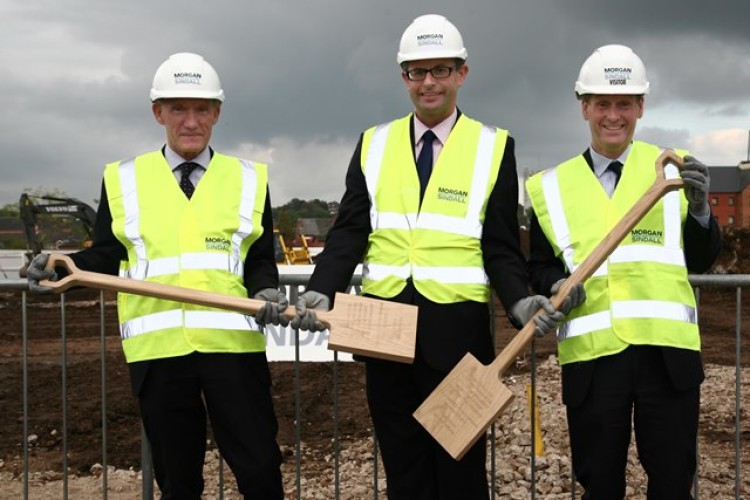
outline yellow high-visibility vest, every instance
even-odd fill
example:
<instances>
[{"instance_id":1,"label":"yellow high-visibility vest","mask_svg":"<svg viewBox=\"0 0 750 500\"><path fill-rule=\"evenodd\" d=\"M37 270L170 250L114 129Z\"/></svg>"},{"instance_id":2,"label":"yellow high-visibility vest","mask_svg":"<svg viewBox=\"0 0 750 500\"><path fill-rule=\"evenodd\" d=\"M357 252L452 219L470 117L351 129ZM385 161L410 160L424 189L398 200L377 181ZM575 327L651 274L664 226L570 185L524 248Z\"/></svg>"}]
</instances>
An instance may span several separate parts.
<instances>
[{"instance_id":1,"label":"yellow high-visibility vest","mask_svg":"<svg viewBox=\"0 0 750 500\"><path fill-rule=\"evenodd\" d=\"M128 260L121 262L120 275L128 278L244 297L248 294L243 282L244 261L248 248L263 232L261 220L266 198L267 170L265 165L215 153L198 187L190 200L185 197L162 153L157 151L107 165L104 175L114 235L126 247ZM180 356L195 352L261 352L265 350L265 339L251 316L212 308L123 293L118 293L118 312L124 353L128 362Z\"/></svg>"},{"instance_id":2,"label":"yellow high-visibility vest","mask_svg":"<svg viewBox=\"0 0 750 500\"><path fill-rule=\"evenodd\" d=\"M411 144L409 116L369 129L363 136L361 162L371 203L371 231L363 267L363 293L388 298L395 296L405 287L407 279L411 278L417 290L426 297L437 303L453 303L463 301L488 302L490 294L489 282L484 270L481 246L481 238L487 201L496 182L508 135L507 131L486 126L464 115L460 116L435 164L420 208L420 186Z\"/></svg>"},{"instance_id":3,"label":"yellow high-visibility vest","mask_svg":"<svg viewBox=\"0 0 750 500\"><path fill-rule=\"evenodd\" d=\"M558 353L561 364L590 360L622 351L631 344L669 346L693 350L701 350L694 293L689 283L683 248L682 232L687 213L687 202L683 190L666 194L634 228L607 260L585 283L586 301L572 310L558 330ZM655 181L655 162L662 151L657 147L635 140L627 158L620 181L613 196L609 198L583 157L576 157L554 168L535 175L527 181L527 191L541 228L557 255L571 274L582 262ZM664 169L670 178L680 175L674 166Z\"/></svg>"}]
</instances>

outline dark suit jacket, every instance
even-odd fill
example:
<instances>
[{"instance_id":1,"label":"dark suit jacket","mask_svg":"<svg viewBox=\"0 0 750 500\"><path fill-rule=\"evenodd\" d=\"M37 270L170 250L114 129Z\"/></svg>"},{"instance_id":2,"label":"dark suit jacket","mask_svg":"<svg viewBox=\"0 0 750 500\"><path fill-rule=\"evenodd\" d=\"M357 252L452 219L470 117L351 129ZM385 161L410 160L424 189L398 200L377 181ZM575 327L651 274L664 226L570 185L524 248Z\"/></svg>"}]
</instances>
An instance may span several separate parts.
<instances>
[{"instance_id":1,"label":"dark suit jacket","mask_svg":"<svg viewBox=\"0 0 750 500\"><path fill-rule=\"evenodd\" d=\"M471 352L485 364L495 358L489 329L489 317L487 304L475 302L464 302L453 304L437 304L422 296L409 281L404 289L395 297L389 300L417 305L419 309L417 340L417 349L434 368L448 372L467 352ZM509 136L497 180L488 202L482 238L482 248L486 272L496 293L507 309L518 300L528 295L526 268L520 249L517 218L518 188L513 139ZM318 260L308 288L325 294L332 299L335 292L346 290L357 263L361 262L367 250L368 237L372 229L369 216L370 202L360 159L362 140L361 135L346 173L346 190L341 202L339 215L326 240L326 245ZM414 146L413 120L410 139Z\"/></svg>"},{"instance_id":2,"label":"dark suit jacket","mask_svg":"<svg viewBox=\"0 0 750 500\"><path fill-rule=\"evenodd\" d=\"M692 273L701 273L707 271L715 260L721 248L720 230L715 218L711 216L708 228L704 228L689 214L683 228L684 250L687 269ZM531 254L529 264L531 286L538 293L549 295L551 286L558 280L567 276L562 261L555 256L552 247L544 235L535 216L533 216L530 225L530 242ZM700 352L668 347L660 347L666 367L674 385L677 390L684 390L696 387L703 381L704 375ZM575 406L581 403L586 395L597 359L592 361L563 365L563 402ZM590 153L588 149L583 155L589 165L592 165Z\"/></svg>"},{"instance_id":3,"label":"dark suit jacket","mask_svg":"<svg viewBox=\"0 0 750 500\"><path fill-rule=\"evenodd\" d=\"M105 186L102 181L101 196L95 222L92 247L70 255L76 266L83 270L114 275L118 275L120 262L127 259L127 253L125 248L112 232L112 219ZM275 264L273 241L273 224L270 197L270 193L266 198L262 223L264 233L249 247L244 264L244 283L250 297L263 288L278 286L278 269ZM128 363L131 375L131 383L133 394L137 396L148 371L149 361ZM58 275L62 278L65 274L63 269L57 268ZM148 218L148 213L142 215Z\"/></svg>"}]
</instances>

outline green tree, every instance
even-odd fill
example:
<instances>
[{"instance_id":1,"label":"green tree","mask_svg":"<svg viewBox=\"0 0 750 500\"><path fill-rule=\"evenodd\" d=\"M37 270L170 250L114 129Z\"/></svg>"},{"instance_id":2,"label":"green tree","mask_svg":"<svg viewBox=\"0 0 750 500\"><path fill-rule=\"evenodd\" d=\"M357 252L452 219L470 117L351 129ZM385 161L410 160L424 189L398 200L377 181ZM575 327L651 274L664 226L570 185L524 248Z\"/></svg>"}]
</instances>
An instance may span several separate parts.
<instances>
[{"instance_id":1,"label":"green tree","mask_svg":"<svg viewBox=\"0 0 750 500\"><path fill-rule=\"evenodd\" d=\"M295 227L296 223L296 218L294 218L289 210L284 209L280 209L278 212L276 226L281 234L285 241L290 241L294 236Z\"/></svg>"},{"instance_id":2,"label":"green tree","mask_svg":"<svg viewBox=\"0 0 750 500\"><path fill-rule=\"evenodd\" d=\"M9 203L1 207L0 208L0 217L19 217L19 206L18 201L14 203Z\"/></svg>"},{"instance_id":3,"label":"green tree","mask_svg":"<svg viewBox=\"0 0 750 500\"><path fill-rule=\"evenodd\" d=\"M329 203L320 199L308 200L303 200L294 198L282 206L271 209L276 226L286 241L291 241L295 236L295 231L298 219L303 218L326 218L330 217L329 208Z\"/></svg>"}]
</instances>

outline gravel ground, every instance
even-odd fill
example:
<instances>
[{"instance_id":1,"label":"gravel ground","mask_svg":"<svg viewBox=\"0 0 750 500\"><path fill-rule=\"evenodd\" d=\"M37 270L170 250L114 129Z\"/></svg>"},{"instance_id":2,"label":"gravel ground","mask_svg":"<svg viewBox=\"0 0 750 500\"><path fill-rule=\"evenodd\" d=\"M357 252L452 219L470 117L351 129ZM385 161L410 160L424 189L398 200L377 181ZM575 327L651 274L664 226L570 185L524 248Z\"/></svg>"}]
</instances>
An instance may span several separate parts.
<instances>
[{"instance_id":1,"label":"gravel ground","mask_svg":"<svg viewBox=\"0 0 750 500\"><path fill-rule=\"evenodd\" d=\"M699 498L724 499L735 498L735 368L709 365L702 393L699 477ZM340 481L337 492L334 479L334 458L329 451L302 446L300 487L301 495L297 495L294 449L283 448L285 459L283 469L287 499L329 499L338 496L342 499L374 498L373 465L373 444L371 439L345 440L340 441L339 477ZM543 453L535 458L537 470L535 482L538 499L566 499L571 497L571 471L564 410L559 394L559 368L553 357L538 366L537 390L543 439ZM499 419L495 435L496 467L493 485L497 499L526 499L531 497L532 484L530 451L531 437L525 392L530 377L526 374L507 377L503 381L517 396ZM107 475L107 498L114 500L139 498L142 488L140 471L110 468ZM38 499L63 498L65 484L60 472L33 473L29 481L29 498ZM67 481L68 498L84 500L103 498L101 470L93 466L91 475L82 477L70 476ZM646 484L635 450L631 447L629 461L627 499L645 498ZM213 450L207 453L205 472L206 486L205 499L219 498L218 473L219 459ZM4 470L0 462L0 498L22 498L23 484L20 478ZM742 449L739 493L742 497L750 492L750 452ZM230 471L224 466L224 499L239 499ZM381 498L387 498L387 486L381 466L378 475L378 488ZM750 393L747 382L742 382L741 408L748 408ZM741 420L741 438L746 439L750 434L749 425Z\"/></svg>"}]
</instances>

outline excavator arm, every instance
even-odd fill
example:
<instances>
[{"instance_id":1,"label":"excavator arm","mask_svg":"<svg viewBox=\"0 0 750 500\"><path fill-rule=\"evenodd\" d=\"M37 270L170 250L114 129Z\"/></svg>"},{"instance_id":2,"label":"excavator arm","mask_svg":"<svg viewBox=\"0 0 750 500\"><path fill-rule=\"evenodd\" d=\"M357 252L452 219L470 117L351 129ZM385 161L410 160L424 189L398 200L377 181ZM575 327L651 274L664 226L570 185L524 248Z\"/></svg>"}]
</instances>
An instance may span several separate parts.
<instances>
[{"instance_id":1,"label":"excavator arm","mask_svg":"<svg viewBox=\"0 0 750 500\"><path fill-rule=\"evenodd\" d=\"M22 220L27 243L29 258L42 252L44 245L45 232L40 226L39 215L55 219L68 218L78 222L85 232L86 237L82 246L88 246L91 241L96 213L94 209L85 203L75 198L65 198L49 196L34 196L23 193L20 198L19 204L20 216Z\"/></svg>"}]
</instances>

